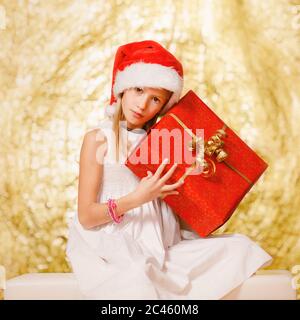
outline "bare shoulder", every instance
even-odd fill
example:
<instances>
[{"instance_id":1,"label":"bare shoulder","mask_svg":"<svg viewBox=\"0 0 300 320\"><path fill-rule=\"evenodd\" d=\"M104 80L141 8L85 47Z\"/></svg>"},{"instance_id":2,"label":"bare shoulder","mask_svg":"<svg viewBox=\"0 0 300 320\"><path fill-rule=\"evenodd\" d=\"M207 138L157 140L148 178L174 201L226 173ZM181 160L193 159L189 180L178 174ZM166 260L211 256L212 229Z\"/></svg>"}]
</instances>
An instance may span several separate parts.
<instances>
[{"instance_id":1,"label":"bare shoulder","mask_svg":"<svg viewBox=\"0 0 300 320\"><path fill-rule=\"evenodd\" d=\"M98 160L97 161L103 160L103 158L107 151L107 139L104 133L101 129L102 128L95 128L85 133L83 139L81 150L81 157L88 158L92 161Z\"/></svg>"},{"instance_id":2,"label":"bare shoulder","mask_svg":"<svg viewBox=\"0 0 300 320\"><path fill-rule=\"evenodd\" d=\"M106 137L104 133L101 129L102 128L97 128L90 130L85 133L83 141L89 143L94 143L99 145L99 144L107 142L106 141Z\"/></svg>"}]
</instances>

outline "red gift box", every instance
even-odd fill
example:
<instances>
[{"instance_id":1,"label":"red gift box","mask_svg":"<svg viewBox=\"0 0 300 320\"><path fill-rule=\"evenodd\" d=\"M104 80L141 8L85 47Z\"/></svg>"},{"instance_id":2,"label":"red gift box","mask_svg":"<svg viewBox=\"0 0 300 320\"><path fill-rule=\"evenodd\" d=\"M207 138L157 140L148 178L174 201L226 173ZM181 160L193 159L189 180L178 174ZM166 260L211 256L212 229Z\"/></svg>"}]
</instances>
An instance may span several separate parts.
<instances>
[{"instance_id":1,"label":"red gift box","mask_svg":"<svg viewBox=\"0 0 300 320\"><path fill-rule=\"evenodd\" d=\"M134 149L126 160L125 165L140 178L147 176L147 171L155 172L164 158L168 157L169 161L165 167L161 176L168 171L175 161L179 164L166 184L173 184L181 178L185 178L185 183L177 189L180 195L168 195L163 199L183 221L202 237L207 236L221 226L229 219L240 202L269 165L256 153L205 104L191 89L179 102L175 105L152 127L150 131ZM188 153L189 157L183 157Z\"/></svg>"}]
</instances>

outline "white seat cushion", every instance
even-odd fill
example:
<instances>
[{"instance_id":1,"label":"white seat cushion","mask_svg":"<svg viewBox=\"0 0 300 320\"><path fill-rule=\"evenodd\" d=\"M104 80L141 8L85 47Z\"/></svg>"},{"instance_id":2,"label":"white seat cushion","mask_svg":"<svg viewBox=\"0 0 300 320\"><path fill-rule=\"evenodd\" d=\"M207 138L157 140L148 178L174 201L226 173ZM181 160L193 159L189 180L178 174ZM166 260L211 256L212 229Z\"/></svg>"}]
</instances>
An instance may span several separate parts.
<instances>
[{"instance_id":1,"label":"white seat cushion","mask_svg":"<svg viewBox=\"0 0 300 320\"><path fill-rule=\"evenodd\" d=\"M24 299L31 300L78 300L83 299L78 287L77 282L73 273L27 273L29 274L24 274L11 279L7 280L6 284L6 288L4 291L4 300L20 300Z\"/></svg>"},{"instance_id":2,"label":"white seat cushion","mask_svg":"<svg viewBox=\"0 0 300 320\"><path fill-rule=\"evenodd\" d=\"M222 299L225 300L296 300L296 289L293 288L292 283L292 275L289 271L285 270L262 270L258 271L241 285L233 290Z\"/></svg>"},{"instance_id":3,"label":"white seat cushion","mask_svg":"<svg viewBox=\"0 0 300 320\"><path fill-rule=\"evenodd\" d=\"M31 300L78 300L83 298L79 290L76 279L73 273L29 273L7 280L4 295L4 300L20 300L24 299ZM227 300L250 300L254 299L263 300L274 300L278 299L287 300L296 300L296 292L292 285L292 276L290 272L286 270L262 270L254 274L241 285L233 290L222 299Z\"/></svg>"}]
</instances>

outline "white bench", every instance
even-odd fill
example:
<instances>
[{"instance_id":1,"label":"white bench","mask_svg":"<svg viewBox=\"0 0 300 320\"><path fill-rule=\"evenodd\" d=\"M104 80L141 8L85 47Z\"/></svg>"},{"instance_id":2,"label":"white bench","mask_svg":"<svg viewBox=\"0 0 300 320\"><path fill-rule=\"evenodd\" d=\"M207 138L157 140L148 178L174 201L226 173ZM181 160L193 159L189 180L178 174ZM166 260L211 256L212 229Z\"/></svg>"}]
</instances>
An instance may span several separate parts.
<instances>
[{"instance_id":1,"label":"white bench","mask_svg":"<svg viewBox=\"0 0 300 320\"><path fill-rule=\"evenodd\" d=\"M7 280L4 286L4 299L9 300L81 300L82 296L79 290L76 279L73 273L27 273ZM292 285L292 274L286 270L259 270L241 285L233 290L221 300L296 300L296 291Z\"/></svg>"}]
</instances>

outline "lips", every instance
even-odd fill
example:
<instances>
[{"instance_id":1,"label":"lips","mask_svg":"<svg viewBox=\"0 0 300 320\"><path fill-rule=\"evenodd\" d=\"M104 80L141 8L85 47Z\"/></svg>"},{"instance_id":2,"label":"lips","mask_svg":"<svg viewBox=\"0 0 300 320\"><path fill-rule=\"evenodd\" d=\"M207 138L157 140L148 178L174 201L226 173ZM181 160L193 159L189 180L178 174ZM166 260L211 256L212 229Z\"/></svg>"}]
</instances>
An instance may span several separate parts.
<instances>
[{"instance_id":1,"label":"lips","mask_svg":"<svg viewBox=\"0 0 300 320\"><path fill-rule=\"evenodd\" d=\"M136 117L141 118L143 117L143 115L139 113L132 110L133 113Z\"/></svg>"}]
</instances>

